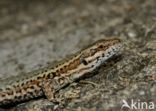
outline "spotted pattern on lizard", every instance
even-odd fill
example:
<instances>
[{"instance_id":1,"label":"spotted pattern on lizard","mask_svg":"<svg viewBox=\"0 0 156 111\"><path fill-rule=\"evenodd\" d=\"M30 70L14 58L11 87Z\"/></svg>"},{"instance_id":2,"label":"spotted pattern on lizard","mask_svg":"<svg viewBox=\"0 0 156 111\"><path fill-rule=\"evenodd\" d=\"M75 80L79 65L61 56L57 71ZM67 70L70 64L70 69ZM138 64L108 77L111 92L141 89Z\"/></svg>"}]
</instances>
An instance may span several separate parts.
<instances>
[{"instance_id":1,"label":"spotted pattern on lizard","mask_svg":"<svg viewBox=\"0 0 156 111\"><path fill-rule=\"evenodd\" d=\"M107 60L118 53L122 47L122 43L120 39L116 38L112 38L110 39L103 39L98 41L86 48L73 55L67 59L60 62L54 66L49 66L45 68L35 71L29 73L31 74L26 74L15 77L11 77L0 81L0 106L1 106L13 103L20 102L27 100L45 95L49 101L57 101L57 98L55 98L55 94L62 88L67 85L88 74L94 70ZM31 76L26 76L29 75Z\"/></svg>"}]
</instances>

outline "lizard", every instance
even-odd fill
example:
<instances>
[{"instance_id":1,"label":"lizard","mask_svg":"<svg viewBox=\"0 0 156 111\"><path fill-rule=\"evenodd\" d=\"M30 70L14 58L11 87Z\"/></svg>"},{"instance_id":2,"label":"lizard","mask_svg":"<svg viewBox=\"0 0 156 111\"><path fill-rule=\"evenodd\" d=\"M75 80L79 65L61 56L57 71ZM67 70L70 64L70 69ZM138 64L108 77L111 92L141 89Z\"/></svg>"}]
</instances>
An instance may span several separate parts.
<instances>
[{"instance_id":1,"label":"lizard","mask_svg":"<svg viewBox=\"0 0 156 111\"><path fill-rule=\"evenodd\" d=\"M67 59L63 60L55 65L51 65L42 69L30 72L30 74L25 74L31 76L25 76L19 75L23 77L12 77L8 79L0 80L0 106L2 106L12 104L29 100L35 98L39 97L44 96L50 101L55 102L57 102L57 98L55 96L56 93L64 87L80 79L86 75L88 75L106 61L112 57L120 52L120 50L122 46L122 41L118 38L112 38L108 39L102 39L97 41L83 50L81 50Z\"/></svg>"}]
</instances>

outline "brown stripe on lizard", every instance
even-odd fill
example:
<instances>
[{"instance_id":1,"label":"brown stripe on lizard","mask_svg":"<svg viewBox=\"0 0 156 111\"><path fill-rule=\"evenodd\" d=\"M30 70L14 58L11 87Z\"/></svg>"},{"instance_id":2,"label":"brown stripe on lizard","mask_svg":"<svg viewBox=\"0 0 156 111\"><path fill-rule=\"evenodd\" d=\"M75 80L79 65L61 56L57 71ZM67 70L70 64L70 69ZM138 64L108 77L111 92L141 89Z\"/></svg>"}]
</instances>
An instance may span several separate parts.
<instances>
[{"instance_id":1,"label":"brown stripe on lizard","mask_svg":"<svg viewBox=\"0 0 156 111\"><path fill-rule=\"evenodd\" d=\"M31 99L42 96L46 96L48 100L53 101L57 101L57 98L55 98L55 94L64 86L73 82L91 72L113 56L117 54L121 48L122 44L120 39L116 38L111 38L113 39L103 39L98 41L81 51L80 51L71 57L55 66L49 66L46 68L31 72L28 74L24 74L16 77L12 77L0 81L0 106L6 105Z\"/></svg>"}]
</instances>

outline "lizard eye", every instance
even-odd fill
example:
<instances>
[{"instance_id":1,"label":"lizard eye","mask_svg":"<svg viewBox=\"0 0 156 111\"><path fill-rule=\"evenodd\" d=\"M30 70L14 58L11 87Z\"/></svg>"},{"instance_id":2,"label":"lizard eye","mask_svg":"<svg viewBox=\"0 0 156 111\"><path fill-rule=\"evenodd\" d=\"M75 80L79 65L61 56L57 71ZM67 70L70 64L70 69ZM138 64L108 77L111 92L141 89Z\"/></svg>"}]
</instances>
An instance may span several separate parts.
<instances>
[{"instance_id":1,"label":"lizard eye","mask_svg":"<svg viewBox=\"0 0 156 111\"><path fill-rule=\"evenodd\" d=\"M83 65L88 65L87 61L83 58L85 57L81 57L80 59L80 63L85 64Z\"/></svg>"},{"instance_id":2,"label":"lizard eye","mask_svg":"<svg viewBox=\"0 0 156 111\"><path fill-rule=\"evenodd\" d=\"M84 58L81 62L85 65L87 65L88 64L86 60Z\"/></svg>"}]
</instances>

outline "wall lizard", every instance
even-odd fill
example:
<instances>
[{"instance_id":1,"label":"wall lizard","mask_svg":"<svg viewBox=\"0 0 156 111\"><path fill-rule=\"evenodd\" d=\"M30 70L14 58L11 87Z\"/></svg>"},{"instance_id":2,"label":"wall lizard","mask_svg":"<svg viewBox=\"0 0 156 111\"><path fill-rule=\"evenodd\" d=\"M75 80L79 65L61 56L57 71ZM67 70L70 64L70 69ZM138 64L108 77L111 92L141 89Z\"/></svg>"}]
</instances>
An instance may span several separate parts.
<instances>
[{"instance_id":1,"label":"wall lizard","mask_svg":"<svg viewBox=\"0 0 156 111\"><path fill-rule=\"evenodd\" d=\"M45 95L48 100L55 102L57 101L57 98L55 98L55 94L62 88L75 81L88 74L94 70L107 60L118 53L122 46L122 43L120 39L116 38L112 38L110 39L103 39L98 41L81 51L80 51L72 56L66 60L64 60L56 65L55 66L51 66L35 71L31 72L30 76L26 76L20 75L23 77L12 77L8 79L0 80L0 106L1 106L24 101L38 97Z\"/></svg>"}]
</instances>

